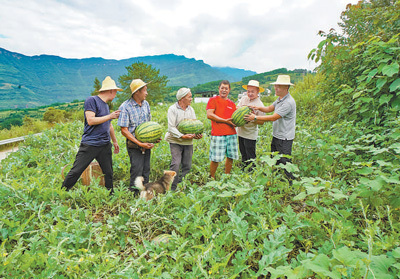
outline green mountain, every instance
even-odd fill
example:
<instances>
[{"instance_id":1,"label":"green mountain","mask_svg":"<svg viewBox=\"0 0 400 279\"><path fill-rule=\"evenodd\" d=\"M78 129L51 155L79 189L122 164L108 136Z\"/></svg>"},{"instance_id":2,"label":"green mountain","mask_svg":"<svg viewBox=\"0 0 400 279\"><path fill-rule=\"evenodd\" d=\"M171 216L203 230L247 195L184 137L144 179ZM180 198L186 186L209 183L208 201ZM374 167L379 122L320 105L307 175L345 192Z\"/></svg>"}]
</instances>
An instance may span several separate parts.
<instances>
[{"instance_id":1,"label":"green mountain","mask_svg":"<svg viewBox=\"0 0 400 279\"><path fill-rule=\"evenodd\" d=\"M252 71L232 68L218 68L212 67L201 60L192 59L172 54L138 57L120 60L105 59L101 58L69 59L51 55L27 56L0 48L0 109L35 107L60 102L66 102L85 99L93 89L93 82L96 77L100 80L109 75L117 81L120 75L126 74L126 67L136 62L142 62L150 65L160 70L160 74L168 77L170 86L185 86L192 87L196 85L216 80L227 79L231 81L239 81L243 77L256 74Z\"/></svg>"}]
</instances>

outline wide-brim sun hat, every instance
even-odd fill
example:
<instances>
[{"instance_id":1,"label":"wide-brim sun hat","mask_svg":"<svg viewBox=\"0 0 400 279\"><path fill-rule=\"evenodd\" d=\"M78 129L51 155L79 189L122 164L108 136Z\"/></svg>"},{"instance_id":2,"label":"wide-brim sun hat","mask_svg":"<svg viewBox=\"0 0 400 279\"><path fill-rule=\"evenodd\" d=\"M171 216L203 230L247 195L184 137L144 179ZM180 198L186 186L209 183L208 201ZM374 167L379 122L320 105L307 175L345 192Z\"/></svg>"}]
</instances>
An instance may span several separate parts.
<instances>
[{"instance_id":1,"label":"wide-brim sun hat","mask_svg":"<svg viewBox=\"0 0 400 279\"><path fill-rule=\"evenodd\" d=\"M271 83L269 84L276 85L294 85L294 84L290 82L290 76L288 75L278 75L276 82Z\"/></svg>"},{"instance_id":2,"label":"wide-brim sun hat","mask_svg":"<svg viewBox=\"0 0 400 279\"><path fill-rule=\"evenodd\" d=\"M247 90L247 87L250 86L258 87L259 89L259 93L261 93L265 91L265 89L264 88L259 86L259 82L256 80L250 80L247 85L243 85L242 87Z\"/></svg>"},{"instance_id":3,"label":"wide-brim sun hat","mask_svg":"<svg viewBox=\"0 0 400 279\"><path fill-rule=\"evenodd\" d=\"M147 85L149 83L146 83L140 79L136 79L132 80L132 81L130 85L130 90L131 88L132 95L143 87Z\"/></svg>"},{"instance_id":4,"label":"wide-brim sun hat","mask_svg":"<svg viewBox=\"0 0 400 279\"><path fill-rule=\"evenodd\" d=\"M102 87L97 91L100 92L109 90L113 90L122 91L122 89L116 86L116 84L114 80L109 76L108 76L103 80L102 85Z\"/></svg>"}]
</instances>

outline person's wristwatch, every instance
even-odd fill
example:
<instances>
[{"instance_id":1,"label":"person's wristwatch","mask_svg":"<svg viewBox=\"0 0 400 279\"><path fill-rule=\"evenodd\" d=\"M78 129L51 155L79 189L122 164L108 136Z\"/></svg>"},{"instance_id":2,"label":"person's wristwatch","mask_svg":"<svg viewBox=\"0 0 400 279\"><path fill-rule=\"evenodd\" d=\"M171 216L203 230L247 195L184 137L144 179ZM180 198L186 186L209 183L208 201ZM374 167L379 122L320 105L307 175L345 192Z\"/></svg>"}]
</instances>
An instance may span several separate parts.
<instances>
[{"instance_id":1,"label":"person's wristwatch","mask_svg":"<svg viewBox=\"0 0 400 279\"><path fill-rule=\"evenodd\" d=\"M253 121L254 123L257 119L256 114Z\"/></svg>"}]
</instances>

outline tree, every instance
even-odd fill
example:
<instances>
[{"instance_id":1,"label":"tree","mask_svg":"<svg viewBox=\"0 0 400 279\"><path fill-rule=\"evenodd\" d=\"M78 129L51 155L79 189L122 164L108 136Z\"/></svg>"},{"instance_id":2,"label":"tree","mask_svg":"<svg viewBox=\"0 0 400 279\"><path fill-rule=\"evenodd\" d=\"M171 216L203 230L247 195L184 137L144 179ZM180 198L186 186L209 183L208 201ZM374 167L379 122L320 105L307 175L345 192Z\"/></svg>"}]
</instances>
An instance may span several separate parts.
<instances>
[{"instance_id":1,"label":"tree","mask_svg":"<svg viewBox=\"0 0 400 279\"><path fill-rule=\"evenodd\" d=\"M57 109L53 107L49 107L46 111L43 116L43 120L48 122L51 123L55 123L64 122L64 120L68 119L68 113L64 110Z\"/></svg>"},{"instance_id":2,"label":"tree","mask_svg":"<svg viewBox=\"0 0 400 279\"><path fill-rule=\"evenodd\" d=\"M91 96L97 96L99 93L100 88L101 90L102 85L98 78L96 77L94 81L94 85L93 86L94 90L91 92ZM107 102L107 103L111 111L114 107L114 103L113 105L112 101L111 101Z\"/></svg>"},{"instance_id":3,"label":"tree","mask_svg":"<svg viewBox=\"0 0 400 279\"><path fill-rule=\"evenodd\" d=\"M95 89L91 92L91 96L94 96L99 94L99 92L98 92L101 88L101 83L97 77L95 77L93 88Z\"/></svg>"},{"instance_id":4,"label":"tree","mask_svg":"<svg viewBox=\"0 0 400 279\"><path fill-rule=\"evenodd\" d=\"M131 65L126 67L128 73L119 77L119 82L123 90L124 91L119 92L116 99L118 106L123 102L131 97L131 93L130 84L133 79L140 79L149 84L147 85L148 91L147 101L151 103L156 103L164 100L168 93L167 85L168 79L166 75L160 76L160 70L154 68L150 65L148 65L142 62L136 62Z\"/></svg>"},{"instance_id":5,"label":"tree","mask_svg":"<svg viewBox=\"0 0 400 279\"><path fill-rule=\"evenodd\" d=\"M400 72L399 68L400 44L400 0L363 0L354 5L348 4L341 17L342 21L339 25L344 33L340 34L333 29L327 33L320 31L320 35L325 38L316 48L310 52L309 57L317 62L321 61L318 71L326 76L326 83L322 91L327 98L334 100L340 116L352 120L367 122L382 123L390 111L398 112L400 107Z\"/></svg>"}]
</instances>

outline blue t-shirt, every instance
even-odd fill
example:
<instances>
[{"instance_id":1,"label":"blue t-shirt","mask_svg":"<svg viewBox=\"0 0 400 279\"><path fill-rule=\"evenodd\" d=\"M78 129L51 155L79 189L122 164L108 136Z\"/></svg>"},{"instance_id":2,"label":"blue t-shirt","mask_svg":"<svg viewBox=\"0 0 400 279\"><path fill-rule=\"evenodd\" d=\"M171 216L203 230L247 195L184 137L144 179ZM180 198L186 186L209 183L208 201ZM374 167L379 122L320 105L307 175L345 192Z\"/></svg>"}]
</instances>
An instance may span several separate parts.
<instances>
[{"instance_id":1,"label":"blue t-shirt","mask_svg":"<svg viewBox=\"0 0 400 279\"><path fill-rule=\"evenodd\" d=\"M95 125L89 125L87 122L86 116L85 114L84 132L82 136L82 143L92 146L102 146L110 142L110 120L107 121L101 124ZM100 97L96 96L91 96L87 98L84 104L84 112L91 111L95 113L95 117L99 117L104 116L110 114L109 107L107 103L103 101Z\"/></svg>"}]
</instances>

